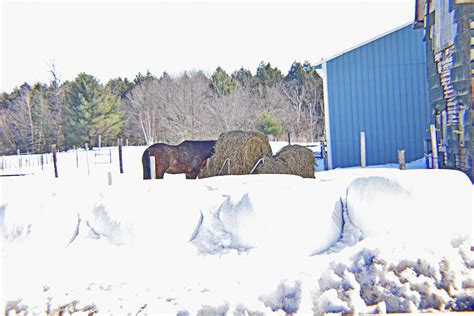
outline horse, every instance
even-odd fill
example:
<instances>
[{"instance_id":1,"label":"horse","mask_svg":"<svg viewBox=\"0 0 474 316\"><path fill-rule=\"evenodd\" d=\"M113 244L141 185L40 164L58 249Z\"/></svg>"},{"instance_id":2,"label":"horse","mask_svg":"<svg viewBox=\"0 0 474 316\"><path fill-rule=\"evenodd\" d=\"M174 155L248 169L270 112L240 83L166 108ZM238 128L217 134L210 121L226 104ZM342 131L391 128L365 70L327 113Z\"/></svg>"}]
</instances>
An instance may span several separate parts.
<instances>
[{"instance_id":1,"label":"horse","mask_svg":"<svg viewBox=\"0 0 474 316\"><path fill-rule=\"evenodd\" d=\"M184 141L178 145L171 145L163 143L156 143L148 147L144 152L142 156L143 172L143 179L151 179L150 158L149 160L150 155L155 157L155 163L156 179L163 179L165 173L175 174L184 173L186 174L186 179L196 179L199 173L206 165L207 160L214 152L215 140L209 141Z\"/></svg>"}]
</instances>

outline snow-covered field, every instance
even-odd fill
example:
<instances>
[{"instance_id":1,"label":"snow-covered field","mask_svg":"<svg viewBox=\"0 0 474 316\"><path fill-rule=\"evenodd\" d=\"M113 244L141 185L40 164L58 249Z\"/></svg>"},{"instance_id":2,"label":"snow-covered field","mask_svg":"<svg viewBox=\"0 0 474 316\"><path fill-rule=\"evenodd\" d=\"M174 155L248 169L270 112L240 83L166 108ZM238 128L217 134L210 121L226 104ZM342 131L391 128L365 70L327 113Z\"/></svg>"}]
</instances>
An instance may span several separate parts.
<instances>
[{"instance_id":1,"label":"snow-covered field","mask_svg":"<svg viewBox=\"0 0 474 316\"><path fill-rule=\"evenodd\" d=\"M146 147L124 147L124 174L119 173L117 148L111 148L112 164L108 164L107 148L101 150L102 155L74 151L58 154L58 178L54 178L52 163L40 165L41 157L31 156L20 164L18 157L3 157L3 174L22 173L26 176L0 177L0 222L2 249L1 297L6 311L13 314L27 311L31 314L67 312L108 314L189 315L308 315L329 312L398 312L474 310L474 254L471 250L473 223L473 186L465 174L450 170L400 170L393 168L342 169L316 172L316 180L287 175L224 176L197 180L185 180L183 175L167 175L164 180L142 180L141 154ZM411 168L423 167L423 160L407 166ZM282 144L272 143L275 152Z\"/></svg>"}]
</instances>

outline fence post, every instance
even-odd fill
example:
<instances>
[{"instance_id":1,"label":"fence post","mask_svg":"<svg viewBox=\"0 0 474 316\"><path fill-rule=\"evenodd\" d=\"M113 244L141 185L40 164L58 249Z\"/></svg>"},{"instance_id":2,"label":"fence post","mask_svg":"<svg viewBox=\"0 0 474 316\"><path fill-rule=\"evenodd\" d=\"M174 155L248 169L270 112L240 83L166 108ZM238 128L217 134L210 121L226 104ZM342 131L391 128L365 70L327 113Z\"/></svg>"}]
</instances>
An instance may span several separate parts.
<instances>
[{"instance_id":1,"label":"fence post","mask_svg":"<svg viewBox=\"0 0 474 316\"><path fill-rule=\"evenodd\" d=\"M365 132L360 132L360 153L361 167L364 168L366 167L366 151Z\"/></svg>"},{"instance_id":2,"label":"fence post","mask_svg":"<svg viewBox=\"0 0 474 316\"><path fill-rule=\"evenodd\" d=\"M406 169L405 156L405 150L401 149L402 150L398 150L398 156L399 168L400 170L404 170Z\"/></svg>"},{"instance_id":3,"label":"fence post","mask_svg":"<svg viewBox=\"0 0 474 316\"><path fill-rule=\"evenodd\" d=\"M438 155L437 144L436 129L434 124L431 124L430 127L431 144L432 152L432 166L434 169L438 169Z\"/></svg>"},{"instance_id":4,"label":"fence post","mask_svg":"<svg viewBox=\"0 0 474 316\"><path fill-rule=\"evenodd\" d=\"M289 131L288 134L288 144L291 145L291 135Z\"/></svg>"},{"instance_id":5,"label":"fence post","mask_svg":"<svg viewBox=\"0 0 474 316\"><path fill-rule=\"evenodd\" d=\"M44 169L44 154L41 154L40 157L41 170L43 171Z\"/></svg>"},{"instance_id":6,"label":"fence post","mask_svg":"<svg viewBox=\"0 0 474 316\"><path fill-rule=\"evenodd\" d=\"M54 144L53 143L52 148L53 162L54 166L54 170L55 178L58 178L57 160L56 149L56 145Z\"/></svg>"},{"instance_id":7,"label":"fence post","mask_svg":"<svg viewBox=\"0 0 474 316\"><path fill-rule=\"evenodd\" d=\"M21 175L22 164L21 153L20 149L17 149L18 163L18 167L19 171L18 171Z\"/></svg>"},{"instance_id":8,"label":"fence post","mask_svg":"<svg viewBox=\"0 0 474 316\"><path fill-rule=\"evenodd\" d=\"M321 144L321 158L322 156L324 170L328 170L328 165L326 149L326 145L325 141L322 141Z\"/></svg>"},{"instance_id":9,"label":"fence post","mask_svg":"<svg viewBox=\"0 0 474 316\"><path fill-rule=\"evenodd\" d=\"M77 147L75 145L74 147L76 162L76 168L79 168L79 163Z\"/></svg>"},{"instance_id":10,"label":"fence post","mask_svg":"<svg viewBox=\"0 0 474 316\"><path fill-rule=\"evenodd\" d=\"M150 171L151 179L156 179L156 172L155 157L153 156L149 156L150 166Z\"/></svg>"},{"instance_id":11,"label":"fence post","mask_svg":"<svg viewBox=\"0 0 474 316\"><path fill-rule=\"evenodd\" d=\"M88 148L88 143L85 143L85 150L86 158L87 170L89 176L90 174L89 161L88 156L89 146Z\"/></svg>"},{"instance_id":12,"label":"fence post","mask_svg":"<svg viewBox=\"0 0 474 316\"><path fill-rule=\"evenodd\" d=\"M430 161L429 157L430 145L430 140L428 139L424 139L424 149L425 161L425 165L426 169L430 169Z\"/></svg>"},{"instance_id":13,"label":"fence post","mask_svg":"<svg viewBox=\"0 0 474 316\"><path fill-rule=\"evenodd\" d=\"M122 138L121 140L120 138L118 147L119 157L119 165L120 173L123 174L123 163L122 146Z\"/></svg>"}]
</instances>

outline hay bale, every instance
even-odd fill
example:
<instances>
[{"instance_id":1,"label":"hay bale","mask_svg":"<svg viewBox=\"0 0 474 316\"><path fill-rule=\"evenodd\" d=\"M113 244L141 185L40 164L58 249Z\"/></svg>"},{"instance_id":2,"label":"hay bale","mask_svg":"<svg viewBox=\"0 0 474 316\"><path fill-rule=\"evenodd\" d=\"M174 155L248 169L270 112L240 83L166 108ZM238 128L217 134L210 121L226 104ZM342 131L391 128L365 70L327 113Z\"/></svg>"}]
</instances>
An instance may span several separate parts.
<instances>
[{"instance_id":1,"label":"hay bale","mask_svg":"<svg viewBox=\"0 0 474 316\"><path fill-rule=\"evenodd\" d=\"M298 175L305 178L315 178L314 174L315 170L315 161L313 153L311 150L303 146L297 145L287 145L280 150L275 156L269 159L266 158L263 163L257 167L255 173L262 174L289 174Z\"/></svg>"},{"instance_id":2,"label":"hay bale","mask_svg":"<svg viewBox=\"0 0 474 316\"><path fill-rule=\"evenodd\" d=\"M254 173L257 174L288 174L291 172L290 171L286 164L282 161L274 157L266 157L256 168Z\"/></svg>"},{"instance_id":3,"label":"hay bale","mask_svg":"<svg viewBox=\"0 0 474 316\"><path fill-rule=\"evenodd\" d=\"M268 139L263 133L255 132L231 131L233 132L224 133L219 136L215 146L215 153L208 159L206 167L201 172L200 178L222 175L240 175L249 174L255 164L261 157L272 157L272 151ZM229 162L223 168L225 161Z\"/></svg>"}]
</instances>

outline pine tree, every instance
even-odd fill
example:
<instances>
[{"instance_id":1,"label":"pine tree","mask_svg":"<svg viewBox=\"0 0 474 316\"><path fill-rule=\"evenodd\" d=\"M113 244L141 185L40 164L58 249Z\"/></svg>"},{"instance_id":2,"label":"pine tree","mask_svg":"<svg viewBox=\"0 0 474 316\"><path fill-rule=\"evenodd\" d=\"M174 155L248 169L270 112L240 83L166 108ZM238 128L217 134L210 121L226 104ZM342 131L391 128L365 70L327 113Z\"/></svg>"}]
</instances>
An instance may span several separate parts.
<instances>
[{"instance_id":1,"label":"pine tree","mask_svg":"<svg viewBox=\"0 0 474 316\"><path fill-rule=\"evenodd\" d=\"M133 88L134 84L135 83L131 82L126 78L123 79L120 77L114 79L110 79L106 85L106 88L114 95L120 96L122 98Z\"/></svg>"},{"instance_id":2,"label":"pine tree","mask_svg":"<svg viewBox=\"0 0 474 316\"><path fill-rule=\"evenodd\" d=\"M143 83L144 82L148 81L152 81L156 79L156 78L148 69L146 75L142 75L140 71L136 76L134 80L134 84L137 85L139 85Z\"/></svg>"},{"instance_id":3,"label":"pine tree","mask_svg":"<svg viewBox=\"0 0 474 316\"><path fill-rule=\"evenodd\" d=\"M283 78L282 73L277 67L273 68L270 63L266 63L266 64L262 61L257 69L255 78L256 82L256 89L261 97L265 97L267 94L269 88L278 86L282 82Z\"/></svg>"},{"instance_id":4,"label":"pine tree","mask_svg":"<svg viewBox=\"0 0 474 316\"><path fill-rule=\"evenodd\" d=\"M81 72L74 81L69 84L66 94L64 117L65 129L65 140L67 146L81 145L87 142L92 144L98 136L113 138L121 131L123 124L123 114L119 110L119 97L112 94L99 83L93 76Z\"/></svg>"},{"instance_id":5,"label":"pine tree","mask_svg":"<svg viewBox=\"0 0 474 316\"><path fill-rule=\"evenodd\" d=\"M256 126L257 130L265 134L266 135L276 137L282 134L283 130L283 129L280 122L269 112L265 112L267 111L261 113L258 121Z\"/></svg>"},{"instance_id":6,"label":"pine tree","mask_svg":"<svg viewBox=\"0 0 474 316\"><path fill-rule=\"evenodd\" d=\"M220 96L228 95L233 91L236 86L236 82L220 67L219 66L213 74L212 73L210 87Z\"/></svg>"},{"instance_id":7,"label":"pine tree","mask_svg":"<svg viewBox=\"0 0 474 316\"><path fill-rule=\"evenodd\" d=\"M254 79L250 70L244 69L243 67L233 73L232 74L232 79L237 82L242 86L248 88L249 88L253 85L254 81Z\"/></svg>"},{"instance_id":8,"label":"pine tree","mask_svg":"<svg viewBox=\"0 0 474 316\"><path fill-rule=\"evenodd\" d=\"M281 82L283 78L282 72L276 67L274 69L269 62L266 64L262 61L257 69L256 77L260 84L264 85L265 86L275 86Z\"/></svg>"}]
</instances>

